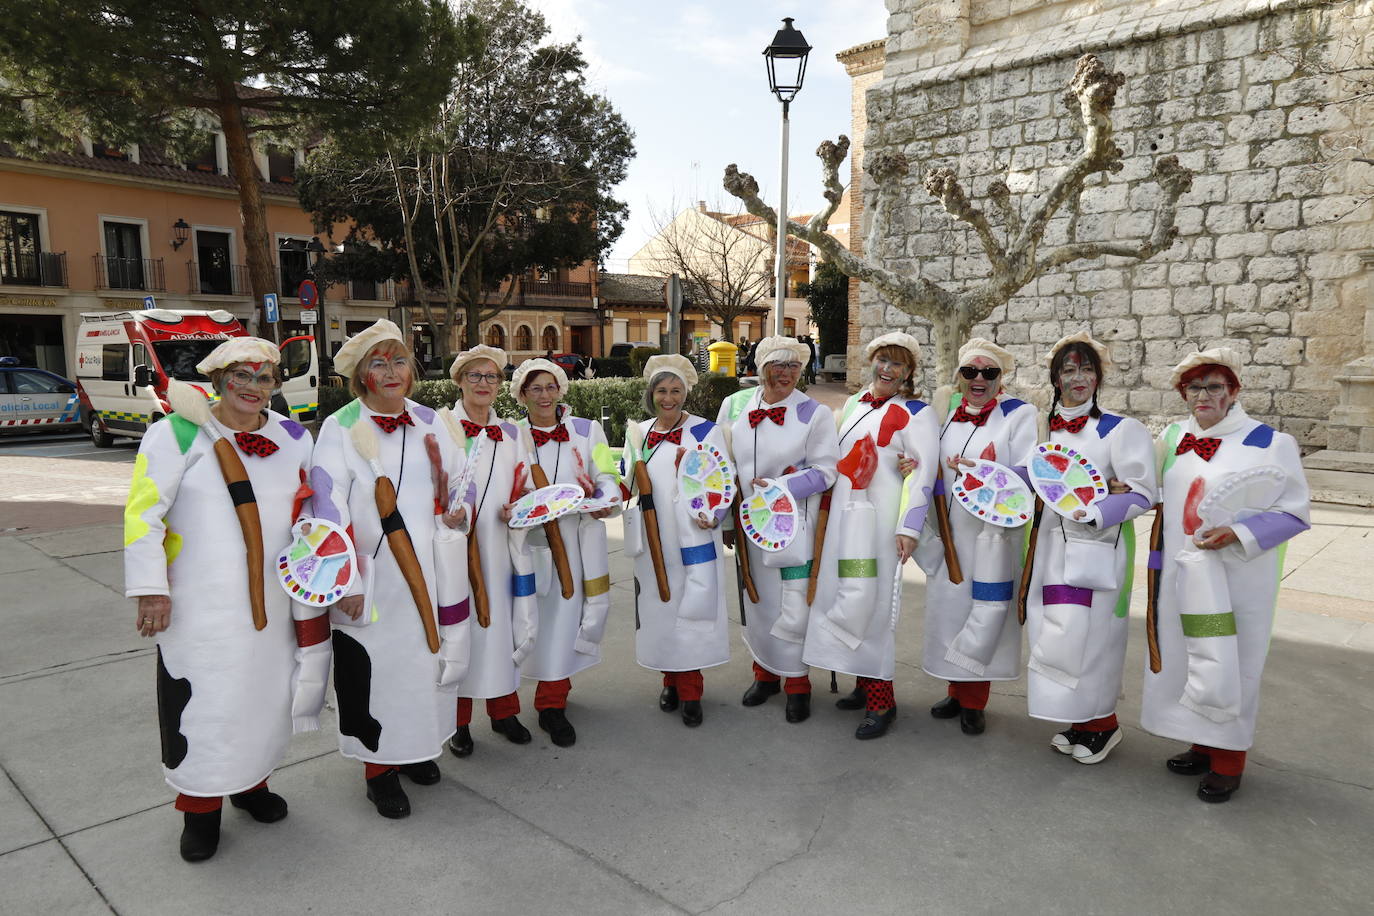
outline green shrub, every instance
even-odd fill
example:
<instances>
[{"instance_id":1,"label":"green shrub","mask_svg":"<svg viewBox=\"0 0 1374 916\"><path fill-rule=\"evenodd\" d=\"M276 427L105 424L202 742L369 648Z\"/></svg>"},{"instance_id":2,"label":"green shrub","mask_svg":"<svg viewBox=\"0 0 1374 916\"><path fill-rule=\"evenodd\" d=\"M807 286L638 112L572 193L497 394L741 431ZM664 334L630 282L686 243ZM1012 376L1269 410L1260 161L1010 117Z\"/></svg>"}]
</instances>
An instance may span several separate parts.
<instances>
[{"instance_id":1,"label":"green shrub","mask_svg":"<svg viewBox=\"0 0 1374 916\"><path fill-rule=\"evenodd\" d=\"M686 405L687 411L714 421L717 416L722 402L729 396L742 388L737 377L708 372L700 377L698 384L689 395Z\"/></svg>"},{"instance_id":2,"label":"green shrub","mask_svg":"<svg viewBox=\"0 0 1374 916\"><path fill-rule=\"evenodd\" d=\"M645 364L650 357L661 353L661 349L654 347L636 347L631 349L628 359L632 377L642 377Z\"/></svg>"},{"instance_id":3,"label":"green shrub","mask_svg":"<svg viewBox=\"0 0 1374 916\"><path fill-rule=\"evenodd\" d=\"M605 357L595 357L590 360L591 366L597 378L621 377L626 379L633 376L629 359L624 359Z\"/></svg>"},{"instance_id":4,"label":"green shrub","mask_svg":"<svg viewBox=\"0 0 1374 916\"><path fill-rule=\"evenodd\" d=\"M321 421L353 399L351 392L345 387L319 386L318 391L318 407L317 420Z\"/></svg>"}]
</instances>

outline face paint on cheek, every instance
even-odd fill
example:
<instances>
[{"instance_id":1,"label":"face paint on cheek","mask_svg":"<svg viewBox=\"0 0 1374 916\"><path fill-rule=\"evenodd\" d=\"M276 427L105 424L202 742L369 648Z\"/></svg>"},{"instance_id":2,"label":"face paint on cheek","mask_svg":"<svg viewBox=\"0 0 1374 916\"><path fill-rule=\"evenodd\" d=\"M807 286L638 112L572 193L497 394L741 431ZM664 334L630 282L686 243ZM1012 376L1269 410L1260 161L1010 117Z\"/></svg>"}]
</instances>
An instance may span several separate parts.
<instances>
[{"instance_id":1,"label":"face paint on cheek","mask_svg":"<svg viewBox=\"0 0 1374 916\"><path fill-rule=\"evenodd\" d=\"M377 377L375 372L369 372L365 378L364 381L365 386L369 392L375 393L378 389L378 384Z\"/></svg>"}]
</instances>

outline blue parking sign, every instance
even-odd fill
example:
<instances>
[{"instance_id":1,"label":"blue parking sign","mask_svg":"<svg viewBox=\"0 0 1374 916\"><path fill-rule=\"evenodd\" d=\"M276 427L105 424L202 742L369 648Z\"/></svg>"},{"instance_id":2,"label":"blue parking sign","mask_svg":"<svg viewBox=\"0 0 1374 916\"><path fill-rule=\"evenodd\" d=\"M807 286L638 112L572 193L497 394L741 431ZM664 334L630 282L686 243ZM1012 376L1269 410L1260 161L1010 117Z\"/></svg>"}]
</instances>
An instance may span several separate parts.
<instances>
[{"instance_id":1,"label":"blue parking sign","mask_svg":"<svg viewBox=\"0 0 1374 916\"><path fill-rule=\"evenodd\" d=\"M280 320L278 301L278 295L275 293L266 293L264 296L264 304L266 321L270 323L274 323Z\"/></svg>"},{"instance_id":2,"label":"blue parking sign","mask_svg":"<svg viewBox=\"0 0 1374 916\"><path fill-rule=\"evenodd\" d=\"M156 308L155 296L150 295L143 297L143 307L145 310Z\"/></svg>"}]
</instances>

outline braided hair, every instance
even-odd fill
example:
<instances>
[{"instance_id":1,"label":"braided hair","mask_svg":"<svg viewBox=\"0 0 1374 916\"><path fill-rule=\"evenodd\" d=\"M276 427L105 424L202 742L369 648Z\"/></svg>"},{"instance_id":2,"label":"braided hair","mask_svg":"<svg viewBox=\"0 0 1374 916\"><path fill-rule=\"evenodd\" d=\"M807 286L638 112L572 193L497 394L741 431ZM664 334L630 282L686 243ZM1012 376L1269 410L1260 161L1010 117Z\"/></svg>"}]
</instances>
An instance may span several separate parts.
<instances>
[{"instance_id":1,"label":"braided hair","mask_svg":"<svg viewBox=\"0 0 1374 916\"><path fill-rule=\"evenodd\" d=\"M1079 358L1080 365L1090 366L1098 379L1098 384L1094 388L1090 416L1097 418L1102 415L1097 400L1103 377L1103 367L1101 358L1094 348L1081 341L1075 341L1064 346L1054 353L1050 366L1050 381L1054 393L1048 416L1054 416L1061 399L1059 379L1068 356L1076 354Z\"/></svg>"}]
</instances>

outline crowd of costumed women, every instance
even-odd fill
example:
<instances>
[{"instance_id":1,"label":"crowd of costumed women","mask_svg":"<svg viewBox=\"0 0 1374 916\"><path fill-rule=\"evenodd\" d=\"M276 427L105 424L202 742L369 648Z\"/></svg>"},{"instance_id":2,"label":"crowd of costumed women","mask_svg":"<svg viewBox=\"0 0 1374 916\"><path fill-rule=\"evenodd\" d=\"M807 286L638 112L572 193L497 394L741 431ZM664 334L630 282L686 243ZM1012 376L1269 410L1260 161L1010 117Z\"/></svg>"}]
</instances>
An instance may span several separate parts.
<instances>
[{"instance_id":1,"label":"crowd of costumed women","mask_svg":"<svg viewBox=\"0 0 1374 916\"><path fill-rule=\"evenodd\" d=\"M780 705L789 724L810 717L813 667L854 679L835 705L859 714L856 739L883 737L897 716L893 683L903 564L912 559L926 574L921 668L948 686L929 714L981 735L993 682L1027 678L1027 713L1046 722L1050 748L1084 765L1103 762L1124 737L1118 718L1137 556L1148 556L1142 727L1187 746L1164 762L1171 773L1197 776L1200 799L1223 803L1238 789L1251 743L1286 541L1308 527L1309 496L1296 441L1244 412L1240 354L1226 347L1194 352L1172 369L1171 385L1186 415L1154 437L1140 421L1099 408L1099 392L1113 380L1109 349L1082 331L1048 349L1048 411L1009 394L1013 355L982 337L963 344L954 377L923 401L912 385L922 361L918 341L904 332L882 334L865 347L869 383L836 413L796 388L809 350L791 337L766 337L754 350L759 383L727 397L713 419L686 410L698 373L682 355L652 355L645 364L644 420L628 422L623 448L612 450L600 422L571 414L565 371L545 358L522 362L510 382L520 417L495 414L507 354L484 345L459 353L449 371L460 392L454 406L436 410L412 400L416 363L400 328L384 319L344 342L333 362L356 398L324 420L317 437L267 407L282 379L276 345L253 337L224 341L197 366L204 382L171 386L172 414L149 429L137 454L125 519L126 595L136 599L138 632L156 640L156 697L164 776L184 817L179 850L186 861L205 861L218 849L223 799L263 824L285 819L289 805L267 785L294 733L317 729L332 668L340 755L362 763L362 791L382 817L403 818L412 810L404 784L437 784L441 752L472 756L474 702L481 699L493 734L520 745L533 740L521 719L520 680L533 681L537 725L560 748L577 741L567 704L578 674L599 663L612 602L607 517L621 518L624 554L634 562L635 661L661 676L657 705L692 728L703 724L704 671L729 662L732 641L726 594L738 590L741 640L753 663L743 706ZM1154 510L1149 544L1137 545L1135 518Z\"/></svg>"}]
</instances>

